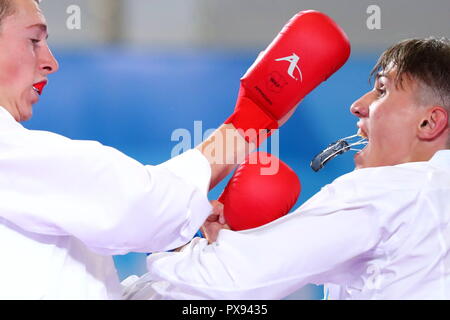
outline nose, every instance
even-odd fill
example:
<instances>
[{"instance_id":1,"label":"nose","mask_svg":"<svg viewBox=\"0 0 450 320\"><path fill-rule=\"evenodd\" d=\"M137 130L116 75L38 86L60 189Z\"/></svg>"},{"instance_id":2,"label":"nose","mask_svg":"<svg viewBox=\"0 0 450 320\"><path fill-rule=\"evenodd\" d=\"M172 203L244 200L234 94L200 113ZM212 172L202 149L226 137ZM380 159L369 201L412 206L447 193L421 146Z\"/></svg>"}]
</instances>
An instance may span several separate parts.
<instances>
[{"instance_id":1,"label":"nose","mask_svg":"<svg viewBox=\"0 0 450 320\"><path fill-rule=\"evenodd\" d=\"M40 67L40 69L44 71L47 75L53 73L54 73L59 70L59 65L57 61L53 55L49 47L47 45L41 56Z\"/></svg>"},{"instance_id":2,"label":"nose","mask_svg":"<svg viewBox=\"0 0 450 320\"><path fill-rule=\"evenodd\" d=\"M350 108L350 112L357 117L360 118L368 117L369 113L369 109L370 101L369 102L370 96L370 92L364 95L357 100L352 104Z\"/></svg>"}]
</instances>

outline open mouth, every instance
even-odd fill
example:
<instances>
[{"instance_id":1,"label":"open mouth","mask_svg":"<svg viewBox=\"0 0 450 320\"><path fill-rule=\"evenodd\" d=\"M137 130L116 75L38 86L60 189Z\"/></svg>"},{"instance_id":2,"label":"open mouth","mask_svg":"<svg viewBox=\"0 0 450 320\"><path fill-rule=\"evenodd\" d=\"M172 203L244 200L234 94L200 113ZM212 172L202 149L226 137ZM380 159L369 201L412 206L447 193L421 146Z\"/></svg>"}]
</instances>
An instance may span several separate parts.
<instances>
[{"instance_id":1,"label":"open mouth","mask_svg":"<svg viewBox=\"0 0 450 320\"><path fill-rule=\"evenodd\" d=\"M35 92L37 92L39 96L41 96L44 88L46 86L47 82L47 80L46 80L33 84L33 88Z\"/></svg>"},{"instance_id":2,"label":"open mouth","mask_svg":"<svg viewBox=\"0 0 450 320\"><path fill-rule=\"evenodd\" d=\"M360 128L357 133L357 135L363 139L364 139L364 144L365 144L363 148L361 150L365 149L369 143L369 139L368 135L364 130Z\"/></svg>"},{"instance_id":3,"label":"open mouth","mask_svg":"<svg viewBox=\"0 0 450 320\"><path fill-rule=\"evenodd\" d=\"M357 133L357 135L367 140L368 140L368 136L366 132L361 128L360 127Z\"/></svg>"}]
</instances>

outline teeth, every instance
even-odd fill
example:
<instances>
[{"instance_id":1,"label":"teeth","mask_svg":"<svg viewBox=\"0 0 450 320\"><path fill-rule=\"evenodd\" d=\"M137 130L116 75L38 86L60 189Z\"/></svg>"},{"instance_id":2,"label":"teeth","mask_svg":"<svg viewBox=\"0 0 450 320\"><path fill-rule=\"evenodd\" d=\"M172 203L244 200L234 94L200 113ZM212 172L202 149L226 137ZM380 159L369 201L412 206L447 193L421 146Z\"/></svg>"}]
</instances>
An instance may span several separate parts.
<instances>
[{"instance_id":1,"label":"teeth","mask_svg":"<svg viewBox=\"0 0 450 320\"><path fill-rule=\"evenodd\" d=\"M40 93L39 89L37 89L37 88L33 86L34 87L32 87L34 91L40 95L41 95L41 91Z\"/></svg>"},{"instance_id":2,"label":"teeth","mask_svg":"<svg viewBox=\"0 0 450 320\"><path fill-rule=\"evenodd\" d=\"M362 131L361 129L360 129L357 134L359 136L363 138L363 139L367 139L368 141L368 139L367 135L363 132Z\"/></svg>"}]
</instances>

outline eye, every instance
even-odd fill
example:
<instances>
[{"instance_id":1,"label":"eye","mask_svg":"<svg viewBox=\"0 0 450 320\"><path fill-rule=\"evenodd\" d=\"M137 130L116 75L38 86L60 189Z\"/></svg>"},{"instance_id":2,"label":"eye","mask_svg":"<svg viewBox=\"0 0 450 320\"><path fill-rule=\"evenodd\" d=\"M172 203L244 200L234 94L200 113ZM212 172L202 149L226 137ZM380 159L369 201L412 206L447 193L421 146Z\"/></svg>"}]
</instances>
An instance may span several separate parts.
<instances>
[{"instance_id":1,"label":"eye","mask_svg":"<svg viewBox=\"0 0 450 320\"><path fill-rule=\"evenodd\" d=\"M378 94L379 97L383 97L386 93L386 91L384 87L377 87L376 90Z\"/></svg>"},{"instance_id":2,"label":"eye","mask_svg":"<svg viewBox=\"0 0 450 320\"><path fill-rule=\"evenodd\" d=\"M34 38L30 39L30 40L33 45L36 45L42 40L38 39L32 39Z\"/></svg>"}]
</instances>

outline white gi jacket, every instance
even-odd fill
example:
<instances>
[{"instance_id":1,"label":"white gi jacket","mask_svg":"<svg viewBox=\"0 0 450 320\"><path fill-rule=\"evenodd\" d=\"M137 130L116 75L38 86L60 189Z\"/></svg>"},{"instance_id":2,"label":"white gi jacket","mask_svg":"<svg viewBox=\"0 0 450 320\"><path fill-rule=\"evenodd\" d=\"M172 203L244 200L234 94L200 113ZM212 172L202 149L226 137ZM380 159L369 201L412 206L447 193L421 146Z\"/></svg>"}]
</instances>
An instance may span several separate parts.
<instances>
[{"instance_id":1,"label":"white gi jacket","mask_svg":"<svg viewBox=\"0 0 450 320\"><path fill-rule=\"evenodd\" d=\"M211 173L209 163L198 150L191 150L158 166L144 166L114 149L93 141L76 141L50 132L29 130L17 122L4 108L0 108L0 299L112 299L121 297L121 288L111 255L132 252L147 252L168 250L179 246L190 240L209 214L211 207L207 198Z\"/></svg>"},{"instance_id":2,"label":"white gi jacket","mask_svg":"<svg viewBox=\"0 0 450 320\"><path fill-rule=\"evenodd\" d=\"M388 167L369 168L357 170L342 176L324 188L292 213L262 227L238 232L221 229L217 242L210 245L204 239L196 238L182 252L152 254L147 259L149 273L136 282L130 281L124 296L130 299L154 298L159 299L280 299L294 292L308 283L325 284L325 298L336 299L450 299L450 149L436 153L430 161L411 163Z\"/></svg>"}]
</instances>

